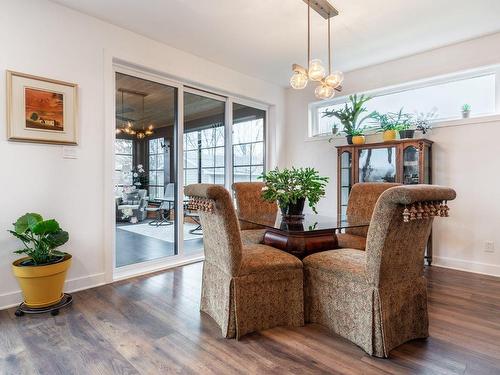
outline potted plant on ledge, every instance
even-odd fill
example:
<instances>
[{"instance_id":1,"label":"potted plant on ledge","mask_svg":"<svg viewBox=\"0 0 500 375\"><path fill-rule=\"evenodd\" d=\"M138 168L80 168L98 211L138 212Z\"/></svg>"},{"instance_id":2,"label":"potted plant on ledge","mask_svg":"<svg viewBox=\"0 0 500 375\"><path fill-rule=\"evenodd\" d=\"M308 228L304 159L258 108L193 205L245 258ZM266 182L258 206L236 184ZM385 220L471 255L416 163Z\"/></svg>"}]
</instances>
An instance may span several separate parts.
<instances>
[{"instance_id":1,"label":"potted plant on ledge","mask_svg":"<svg viewBox=\"0 0 500 375\"><path fill-rule=\"evenodd\" d=\"M336 117L341 123L343 127L343 132L345 133L348 144L365 144L364 129L361 125L367 120L374 117L375 112L370 113L364 117L360 118L360 115L367 111L366 107L363 105L372 98L364 95L356 96L358 95L352 95L348 97L350 103L346 103L342 109L336 109L326 110L322 113L322 117Z\"/></svg>"},{"instance_id":2,"label":"potted plant on ledge","mask_svg":"<svg viewBox=\"0 0 500 375\"><path fill-rule=\"evenodd\" d=\"M281 170L277 168L264 174L260 177L265 183L262 193L263 199L270 202L277 202L284 217L298 217L302 216L306 198L311 209L316 213L316 205L325 194L325 187L330 178L320 176L318 171L313 168L296 168L292 167L290 170L286 168Z\"/></svg>"},{"instance_id":3,"label":"potted plant on ledge","mask_svg":"<svg viewBox=\"0 0 500 375\"><path fill-rule=\"evenodd\" d=\"M23 243L23 247L14 253L28 255L25 257L14 261L12 266L13 272L18 281L23 293L25 305L31 308L42 308L54 305L60 302L63 297L63 289L67 271L71 264L71 254L55 250L60 246L66 243L69 238L68 232L61 229L57 221L53 219L44 220L40 214L34 213L27 213L19 218L14 224L14 230L8 231Z\"/></svg>"},{"instance_id":4,"label":"potted plant on ledge","mask_svg":"<svg viewBox=\"0 0 500 375\"><path fill-rule=\"evenodd\" d=\"M396 136L397 124L393 123L390 118L388 114L382 114L378 112L374 115L374 117L377 121L379 125L379 132L383 132L383 140L386 141L390 141L396 139Z\"/></svg>"},{"instance_id":5,"label":"potted plant on ledge","mask_svg":"<svg viewBox=\"0 0 500 375\"><path fill-rule=\"evenodd\" d=\"M464 104L462 107L462 118L469 118L470 116L471 109L471 105L469 104Z\"/></svg>"}]
</instances>

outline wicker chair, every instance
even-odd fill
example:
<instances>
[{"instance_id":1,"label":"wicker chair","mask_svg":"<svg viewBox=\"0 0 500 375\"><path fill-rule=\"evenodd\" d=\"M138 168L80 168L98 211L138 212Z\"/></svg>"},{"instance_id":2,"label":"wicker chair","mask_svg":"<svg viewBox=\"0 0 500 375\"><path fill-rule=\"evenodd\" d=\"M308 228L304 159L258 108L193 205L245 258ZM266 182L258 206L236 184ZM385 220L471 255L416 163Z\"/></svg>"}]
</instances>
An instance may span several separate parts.
<instances>
[{"instance_id":1,"label":"wicker chair","mask_svg":"<svg viewBox=\"0 0 500 375\"><path fill-rule=\"evenodd\" d=\"M261 182L241 182L237 183L233 183L232 188L234 193L238 216L250 219L257 218L261 220L265 219L274 222L278 212L278 205L274 202L272 203L262 200L262 188L266 185ZM262 227L244 221L240 221L240 226L242 231L241 236L244 244L249 244L262 243L265 231Z\"/></svg>"},{"instance_id":2,"label":"wicker chair","mask_svg":"<svg viewBox=\"0 0 500 375\"><path fill-rule=\"evenodd\" d=\"M239 222L229 192L221 186L206 184L196 184L185 187L185 194L190 197L190 208L198 210L204 234L205 261L203 268L201 304L201 310L211 316L221 328L222 335L227 338L239 338L248 333L277 326L303 326L303 274L302 263L294 256L269 246L257 244L243 246L241 239Z\"/></svg>"},{"instance_id":3,"label":"wicker chair","mask_svg":"<svg viewBox=\"0 0 500 375\"><path fill-rule=\"evenodd\" d=\"M397 183L358 183L353 185L349 197L347 209L347 218L351 220L356 220L370 222L374 207L380 195L386 190L392 187L401 185ZM347 228L345 232L337 234L338 244L338 248L352 248L361 250L365 250L366 244L366 240L368 229L367 227L361 227L359 228Z\"/></svg>"},{"instance_id":4,"label":"wicker chair","mask_svg":"<svg viewBox=\"0 0 500 375\"><path fill-rule=\"evenodd\" d=\"M392 349L412 339L428 337L427 292L426 280L423 274L424 252L435 213L446 216L448 211L433 211L437 201L452 200L456 195L454 190L444 187L428 185L415 185L394 187L382 193L374 209L372 221L368 231L366 251L351 249L332 250L311 255L304 259L305 291L305 321L318 323L356 344L369 354L379 357L387 357ZM417 219L408 221L408 212L404 208L411 208L412 219L417 211Z\"/></svg>"}]
</instances>

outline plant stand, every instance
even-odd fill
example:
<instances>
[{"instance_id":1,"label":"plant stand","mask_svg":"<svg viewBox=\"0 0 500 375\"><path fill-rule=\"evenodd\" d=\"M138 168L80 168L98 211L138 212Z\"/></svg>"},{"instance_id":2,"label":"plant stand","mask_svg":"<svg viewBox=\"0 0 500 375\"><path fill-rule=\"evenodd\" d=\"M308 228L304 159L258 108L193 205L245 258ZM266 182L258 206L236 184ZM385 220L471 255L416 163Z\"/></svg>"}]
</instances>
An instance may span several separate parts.
<instances>
[{"instance_id":1,"label":"plant stand","mask_svg":"<svg viewBox=\"0 0 500 375\"><path fill-rule=\"evenodd\" d=\"M27 306L24 302L19 305L15 312L16 317L20 317L26 314L40 314L50 312L51 315L54 316L58 315L61 308L68 306L72 303L73 298L69 293L64 293L61 301L54 305L41 308L32 308Z\"/></svg>"}]
</instances>

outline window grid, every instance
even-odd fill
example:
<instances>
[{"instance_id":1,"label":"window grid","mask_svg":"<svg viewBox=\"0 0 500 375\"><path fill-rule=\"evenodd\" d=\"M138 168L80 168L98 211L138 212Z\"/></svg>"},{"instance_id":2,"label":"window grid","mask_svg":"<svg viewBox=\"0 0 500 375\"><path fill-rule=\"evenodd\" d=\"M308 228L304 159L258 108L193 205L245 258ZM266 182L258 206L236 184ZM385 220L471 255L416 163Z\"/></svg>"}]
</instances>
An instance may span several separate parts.
<instances>
[{"instance_id":1,"label":"window grid","mask_svg":"<svg viewBox=\"0 0 500 375\"><path fill-rule=\"evenodd\" d=\"M208 128L184 133L184 184L187 185L193 183L215 183L224 185L225 175L224 171L225 169L224 157L221 158L222 163L217 164L217 151L221 151L224 156L224 142L218 145L217 138L218 134L224 136L224 132L220 133L217 128L225 129L223 123L218 123ZM188 167L187 163L189 152L197 152L197 161L195 167ZM207 133L211 133L211 146L203 146L203 141L209 139L203 138ZM196 134L196 145L193 146L192 142L188 142L188 136L194 134ZM221 172L222 180L217 178L217 172ZM212 160L203 155L205 154L210 155ZM196 175L196 180L192 179L193 175Z\"/></svg>"},{"instance_id":2,"label":"window grid","mask_svg":"<svg viewBox=\"0 0 500 375\"><path fill-rule=\"evenodd\" d=\"M149 195L150 199L156 199L160 198L164 195L165 179L164 172L165 168L164 167L165 160L164 155L165 155L164 150L162 146L165 142L165 138L156 138L148 140L148 149L149 171ZM160 161L163 156L163 163Z\"/></svg>"},{"instance_id":3,"label":"window grid","mask_svg":"<svg viewBox=\"0 0 500 375\"><path fill-rule=\"evenodd\" d=\"M235 182L235 168L247 168L250 172L250 178L247 180L250 182L258 181L258 177L264 172L264 161L262 157L262 163L253 163L253 156L254 146L261 144L264 148L264 141L257 141L253 142L247 142L237 143L233 144L233 182ZM249 146L250 153L249 157L250 163L237 163L234 156L235 154L234 149L243 146ZM254 173L255 167L261 167L262 169L261 173ZM242 181L241 179L237 181Z\"/></svg>"},{"instance_id":4,"label":"window grid","mask_svg":"<svg viewBox=\"0 0 500 375\"><path fill-rule=\"evenodd\" d=\"M126 165L130 165L131 169L133 165L133 157L134 145L132 140L126 139L115 139L115 157L122 157L131 161ZM119 163L115 162L115 174L120 176L119 181L115 186L122 187L128 185L132 185L132 175L128 176L124 176L122 169L117 168L118 164ZM129 145L130 152L128 153L118 152L116 151L120 143ZM123 162L122 165L123 168Z\"/></svg>"}]
</instances>

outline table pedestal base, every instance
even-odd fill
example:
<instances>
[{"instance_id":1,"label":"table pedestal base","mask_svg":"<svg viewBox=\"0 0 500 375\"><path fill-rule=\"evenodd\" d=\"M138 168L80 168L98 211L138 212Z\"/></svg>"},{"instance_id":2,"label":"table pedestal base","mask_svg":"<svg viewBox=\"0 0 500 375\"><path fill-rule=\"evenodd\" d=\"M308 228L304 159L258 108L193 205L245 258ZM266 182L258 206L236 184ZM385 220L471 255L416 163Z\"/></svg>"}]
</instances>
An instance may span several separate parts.
<instances>
[{"instance_id":1,"label":"table pedestal base","mask_svg":"<svg viewBox=\"0 0 500 375\"><path fill-rule=\"evenodd\" d=\"M311 254L322 251L335 249L338 248L338 243L336 235L330 231L326 232L304 232L295 234L272 229L268 229L265 233L263 243L287 252L301 259Z\"/></svg>"}]
</instances>

